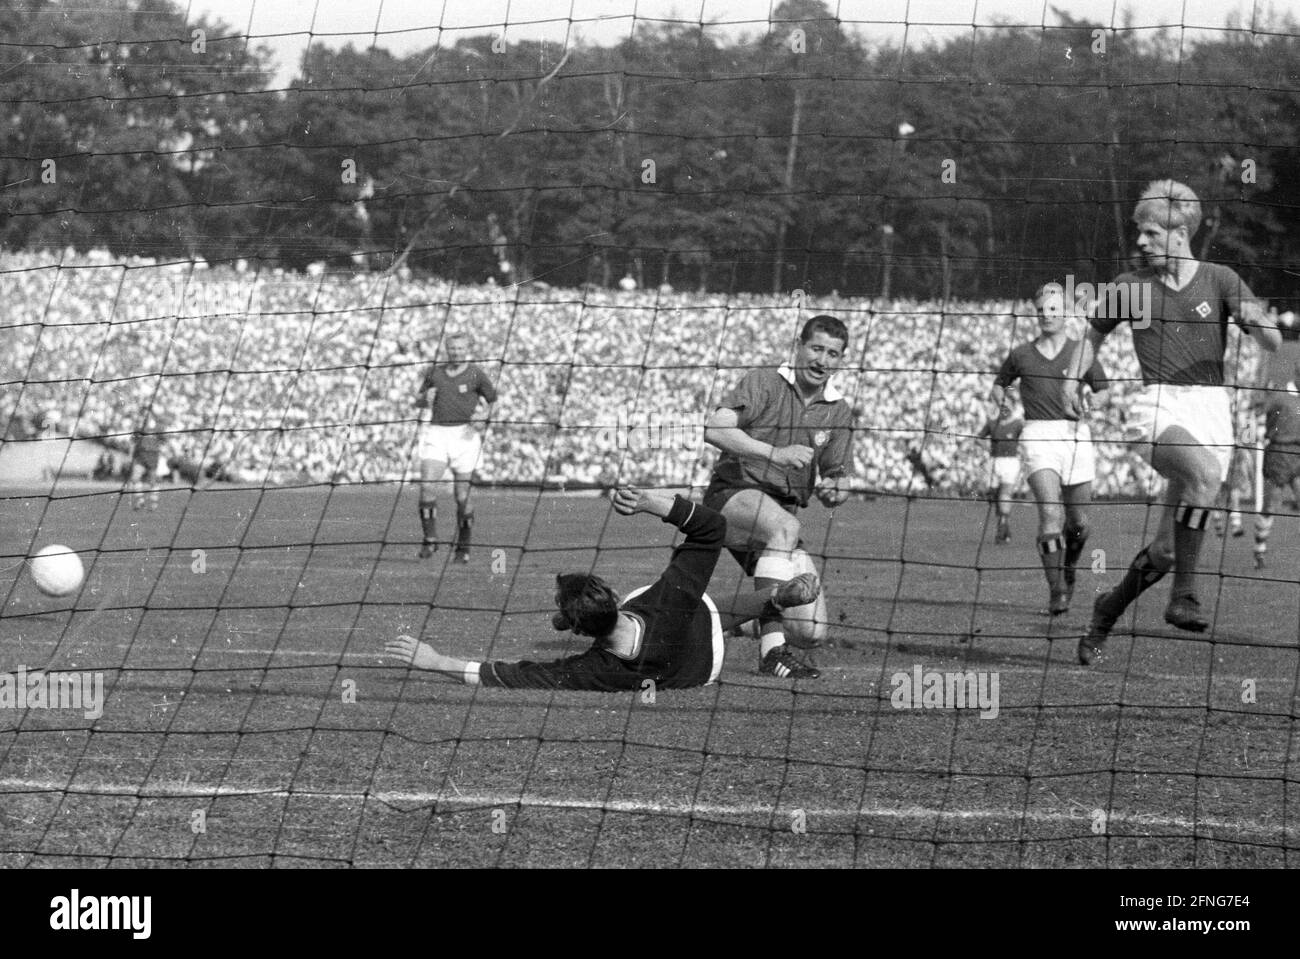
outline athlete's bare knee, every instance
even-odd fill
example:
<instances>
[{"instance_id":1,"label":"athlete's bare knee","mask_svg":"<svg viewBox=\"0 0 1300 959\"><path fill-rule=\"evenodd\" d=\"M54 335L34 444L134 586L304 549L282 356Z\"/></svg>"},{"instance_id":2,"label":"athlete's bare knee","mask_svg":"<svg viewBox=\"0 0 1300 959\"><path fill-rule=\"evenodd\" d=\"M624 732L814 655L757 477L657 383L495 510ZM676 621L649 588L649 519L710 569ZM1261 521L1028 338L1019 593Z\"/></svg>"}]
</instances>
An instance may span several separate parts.
<instances>
[{"instance_id":1,"label":"athlete's bare knee","mask_svg":"<svg viewBox=\"0 0 1300 959\"><path fill-rule=\"evenodd\" d=\"M795 517L786 515L784 519L778 520L770 524L766 534L766 545L769 549L784 550L793 550L798 544L800 533L800 523Z\"/></svg>"}]
</instances>

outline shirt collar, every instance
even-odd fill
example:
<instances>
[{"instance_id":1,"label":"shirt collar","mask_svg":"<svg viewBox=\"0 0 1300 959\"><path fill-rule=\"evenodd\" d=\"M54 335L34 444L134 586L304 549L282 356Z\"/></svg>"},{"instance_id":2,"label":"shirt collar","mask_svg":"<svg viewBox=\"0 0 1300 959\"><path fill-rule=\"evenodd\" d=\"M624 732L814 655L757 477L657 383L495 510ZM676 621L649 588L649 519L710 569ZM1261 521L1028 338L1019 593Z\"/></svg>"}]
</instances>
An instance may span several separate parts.
<instances>
[{"instance_id":1,"label":"shirt collar","mask_svg":"<svg viewBox=\"0 0 1300 959\"><path fill-rule=\"evenodd\" d=\"M821 389L821 399L827 402L835 402L843 398L843 393L828 379ZM778 375L791 385L797 388L794 369L790 364L784 363L777 370Z\"/></svg>"}]
</instances>

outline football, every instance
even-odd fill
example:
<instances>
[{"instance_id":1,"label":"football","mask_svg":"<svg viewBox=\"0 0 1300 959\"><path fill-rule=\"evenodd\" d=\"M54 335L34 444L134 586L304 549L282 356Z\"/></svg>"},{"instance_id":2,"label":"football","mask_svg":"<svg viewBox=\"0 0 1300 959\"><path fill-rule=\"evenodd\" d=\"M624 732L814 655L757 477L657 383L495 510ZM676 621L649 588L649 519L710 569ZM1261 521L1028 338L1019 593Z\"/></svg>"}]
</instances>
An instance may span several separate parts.
<instances>
[{"instance_id":1,"label":"football","mask_svg":"<svg viewBox=\"0 0 1300 959\"><path fill-rule=\"evenodd\" d=\"M72 594L80 587L84 579L84 567L77 553L63 545L50 545L42 549L30 560L29 565L32 578L39 590L49 596L60 597Z\"/></svg>"}]
</instances>

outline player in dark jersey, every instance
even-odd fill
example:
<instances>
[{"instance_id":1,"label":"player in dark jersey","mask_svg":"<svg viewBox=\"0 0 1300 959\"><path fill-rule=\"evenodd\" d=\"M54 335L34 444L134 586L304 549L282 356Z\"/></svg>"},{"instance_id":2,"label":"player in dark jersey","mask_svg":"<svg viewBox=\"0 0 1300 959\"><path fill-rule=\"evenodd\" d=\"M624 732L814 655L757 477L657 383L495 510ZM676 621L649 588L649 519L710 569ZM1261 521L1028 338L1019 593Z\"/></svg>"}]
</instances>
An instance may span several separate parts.
<instances>
[{"instance_id":1,"label":"player in dark jersey","mask_svg":"<svg viewBox=\"0 0 1300 959\"><path fill-rule=\"evenodd\" d=\"M1067 335L1065 291L1060 284L1049 283L1037 290L1034 300L1040 332L1037 338L1012 349L997 374L992 391L993 401L1002 404L1007 389L1019 380L1025 420L1020 442L1029 484L1037 502L1039 519L1037 548L1049 588L1049 611L1054 617L1068 611L1075 585L1077 563L1089 536L1086 511L1090 503L1095 469L1095 456L1089 427L1076 409L1064 402L1062 387L1080 343ZM1093 392L1102 392L1110 385L1100 364L1093 360L1082 381Z\"/></svg>"},{"instance_id":2,"label":"player in dark jersey","mask_svg":"<svg viewBox=\"0 0 1300 959\"><path fill-rule=\"evenodd\" d=\"M1024 426L1023 413L1010 391L1006 391L997 406L997 413L987 420L977 439L989 438L992 464L990 499L994 502L998 520L995 542L1000 545L1011 541L1010 516L1012 497L1020 478L1019 440Z\"/></svg>"},{"instance_id":3,"label":"player in dark jersey","mask_svg":"<svg viewBox=\"0 0 1300 959\"><path fill-rule=\"evenodd\" d=\"M1088 633L1079 641L1078 658L1086 666L1098 657L1116 621L1140 594L1173 569L1174 581L1164 620L1177 628L1199 632L1209 627L1197 596L1195 579L1204 531L1235 445L1228 392L1224 387L1224 358L1229 314L1269 352L1281 343L1277 326L1241 278L1229 268L1195 260L1190 244L1202 218L1196 193L1183 184L1166 179L1150 184L1135 207L1139 249L1147 265L1117 278L1103 298L1100 294L1088 332L1070 373L1075 382L1090 364L1103 339L1123 321L1130 321L1144 386L1129 412L1125 439L1144 445L1154 469L1167 480L1166 504L1156 538L1139 552L1119 585L1096 599ZM1077 390L1066 388L1066 398L1079 403Z\"/></svg>"},{"instance_id":4,"label":"player in dark jersey","mask_svg":"<svg viewBox=\"0 0 1300 959\"><path fill-rule=\"evenodd\" d=\"M164 443L158 418L150 409L143 414L140 428L133 434L131 442L131 457L129 469L128 490L133 493L133 509L137 511L147 509L151 511L156 510L159 502L158 483L159 468L162 461Z\"/></svg>"},{"instance_id":5,"label":"player in dark jersey","mask_svg":"<svg viewBox=\"0 0 1300 959\"><path fill-rule=\"evenodd\" d=\"M478 366L468 361L469 343L465 333L452 333L445 338L447 363L429 364L424 371L415 401L416 408L430 409L430 422L421 425L418 446L421 473L419 507L422 532L421 558L430 558L437 549L437 487L449 466L453 476L453 488L457 511L457 534L454 546L455 561L468 563L473 517L470 501L472 477L482 452L482 437L473 422L481 402L491 405L497 398L496 389L487 374Z\"/></svg>"},{"instance_id":6,"label":"player in dark jersey","mask_svg":"<svg viewBox=\"0 0 1300 959\"><path fill-rule=\"evenodd\" d=\"M790 365L748 372L705 422L705 440L721 450L703 501L728 519L728 548L762 593L802 571L813 571L811 561L800 547L800 524L795 513L815 494L830 509L844 502L849 492L847 473L851 463L852 409L830 381L841 362L848 340L846 325L835 317L820 314L805 322ZM783 618L760 618L760 673L816 678L818 671L795 658L786 641L808 647L823 641L827 628L824 598L808 609L791 611Z\"/></svg>"},{"instance_id":7,"label":"player in dark jersey","mask_svg":"<svg viewBox=\"0 0 1300 959\"><path fill-rule=\"evenodd\" d=\"M685 532L686 539L674 550L669 566L655 584L633 592L622 601L601 577L583 572L557 576L555 628L593 639L593 645L581 654L550 662L479 662L448 656L412 636L400 636L386 643L385 653L414 668L439 672L466 683L500 687L611 691L644 689L647 679L662 688L686 688L716 682L723 664L723 631L760 615L780 617L783 609L812 602L820 590L815 574L803 574L761 593L740 593L723 614L705 592L726 537L726 521L719 513L701 504L660 492L627 487L617 490L612 506L623 516L645 511Z\"/></svg>"},{"instance_id":8,"label":"player in dark jersey","mask_svg":"<svg viewBox=\"0 0 1300 959\"><path fill-rule=\"evenodd\" d=\"M1265 447L1263 457L1263 499L1261 511L1256 514L1254 534L1254 556L1256 569L1264 569L1268 541L1271 535L1275 514L1282 506L1289 494L1300 504L1300 398L1295 381L1285 383L1283 388L1266 394L1263 412L1265 424Z\"/></svg>"}]
</instances>

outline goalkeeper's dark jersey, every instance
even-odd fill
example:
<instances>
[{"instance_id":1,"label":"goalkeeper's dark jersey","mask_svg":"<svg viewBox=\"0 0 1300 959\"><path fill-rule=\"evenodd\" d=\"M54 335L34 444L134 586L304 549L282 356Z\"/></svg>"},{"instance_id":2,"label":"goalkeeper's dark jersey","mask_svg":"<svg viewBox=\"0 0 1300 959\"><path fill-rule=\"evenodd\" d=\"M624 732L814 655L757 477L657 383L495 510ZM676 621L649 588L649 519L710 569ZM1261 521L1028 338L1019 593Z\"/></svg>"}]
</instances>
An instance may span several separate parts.
<instances>
[{"instance_id":1,"label":"goalkeeper's dark jersey","mask_svg":"<svg viewBox=\"0 0 1300 959\"><path fill-rule=\"evenodd\" d=\"M480 668L480 684L491 687L563 689L599 691L633 690L642 688L643 680L652 679L659 688L683 688L707 684L714 672L713 617L703 598L725 538L726 520L716 511L678 496L665 521L681 529L687 538L674 551L668 568L652 586L624 603L621 610L637 617L643 626L638 657L626 661L598 643L582 654L550 662L486 662Z\"/></svg>"}]
</instances>

